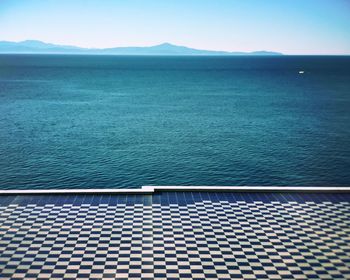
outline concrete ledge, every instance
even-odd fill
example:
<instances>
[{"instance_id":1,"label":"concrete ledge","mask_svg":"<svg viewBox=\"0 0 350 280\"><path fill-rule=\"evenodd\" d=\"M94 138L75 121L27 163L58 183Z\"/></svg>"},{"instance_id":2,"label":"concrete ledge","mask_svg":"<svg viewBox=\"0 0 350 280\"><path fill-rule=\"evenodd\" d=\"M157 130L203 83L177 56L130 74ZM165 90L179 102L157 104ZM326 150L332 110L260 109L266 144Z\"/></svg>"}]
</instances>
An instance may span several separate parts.
<instances>
[{"instance_id":1,"label":"concrete ledge","mask_svg":"<svg viewBox=\"0 0 350 280\"><path fill-rule=\"evenodd\" d=\"M312 192L317 193L350 193L350 187L329 187L323 186L325 187L317 186L280 186L154 186L154 191L194 191L201 192L199 191L214 192L297 192L308 193ZM151 188L153 186L144 186L147 188Z\"/></svg>"},{"instance_id":2,"label":"concrete ledge","mask_svg":"<svg viewBox=\"0 0 350 280\"><path fill-rule=\"evenodd\" d=\"M20 190L0 190L0 195L4 195L21 194L23 195L28 194L151 194L154 192L153 188L141 188L137 189L42 189Z\"/></svg>"},{"instance_id":3,"label":"concrete ledge","mask_svg":"<svg viewBox=\"0 0 350 280\"><path fill-rule=\"evenodd\" d=\"M0 195L27 194L152 194L155 192L180 191L211 192L284 192L317 193L350 193L350 187L319 187L313 186L307 187L303 186L299 187L295 186L143 186L138 189L60 189L16 190L0 190Z\"/></svg>"}]
</instances>

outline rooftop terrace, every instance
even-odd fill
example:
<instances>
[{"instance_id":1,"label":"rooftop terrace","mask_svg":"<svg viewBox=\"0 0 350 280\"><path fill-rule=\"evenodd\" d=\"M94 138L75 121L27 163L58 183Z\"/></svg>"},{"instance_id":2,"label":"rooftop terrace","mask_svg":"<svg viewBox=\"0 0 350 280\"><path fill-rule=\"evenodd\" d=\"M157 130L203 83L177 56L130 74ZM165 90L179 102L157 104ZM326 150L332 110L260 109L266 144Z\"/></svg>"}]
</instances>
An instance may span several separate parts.
<instances>
[{"instance_id":1,"label":"rooftop terrace","mask_svg":"<svg viewBox=\"0 0 350 280\"><path fill-rule=\"evenodd\" d=\"M137 191L127 190L82 191L77 189L69 193L49 191L38 193L34 191L20 192L3 192L0 196L0 279L158 279L350 279L350 194L347 188L313 189L308 190L288 188L281 189L209 188L159 188L147 187Z\"/></svg>"}]
</instances>

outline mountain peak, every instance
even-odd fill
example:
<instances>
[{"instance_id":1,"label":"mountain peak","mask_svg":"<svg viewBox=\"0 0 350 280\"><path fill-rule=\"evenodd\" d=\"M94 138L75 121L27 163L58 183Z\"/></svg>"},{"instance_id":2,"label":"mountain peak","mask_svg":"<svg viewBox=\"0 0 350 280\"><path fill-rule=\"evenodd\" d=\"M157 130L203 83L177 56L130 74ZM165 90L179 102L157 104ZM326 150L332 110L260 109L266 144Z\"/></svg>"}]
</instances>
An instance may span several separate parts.
<instances>
[{"instance_id":1,"label":"mountain peak","mask_svg":"<svg viewBox=\"0 0 350 280\"><path fill-rule=\"evenodd\" d=\"M179 46L166 42L163 43L158 45L156 45L152 47L161 48L174 48L179 47Z\"/></svg>"},{"instance_id":2,"label":"mountain peak","mask_svg":"<svg viewBox=\"0 0 350 280\"><path fill-rule=\"evenodd\" d=\"M18 42L18 46L19 45L32 48L39 49L43 49L56 47L56 45L48 43L43 42L38 40L23 40L25 41Z\"/></svg>"},{"instance_id":3,"label":"mountain peak","mask_svg":"<svg viewBox=\"0 0 350 280\"><path fill-rule=\"evenodd\" d=\"M165 43L162 43L156 46L176 46L172 44L167 42L163 42Z\"/></svg>"}]
</instances>

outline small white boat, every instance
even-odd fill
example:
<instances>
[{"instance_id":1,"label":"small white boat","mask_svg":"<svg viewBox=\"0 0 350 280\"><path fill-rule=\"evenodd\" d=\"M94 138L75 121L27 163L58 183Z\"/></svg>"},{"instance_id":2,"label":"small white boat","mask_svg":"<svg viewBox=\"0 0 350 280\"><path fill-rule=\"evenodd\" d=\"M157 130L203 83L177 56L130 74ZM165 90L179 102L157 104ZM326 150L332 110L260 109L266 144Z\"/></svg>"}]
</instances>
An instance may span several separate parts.
<instances>
[{"instance_id":1,"label":"small white boat","mask_svg":"<svg viewBox=\"0 0 350 280\"><path fill-rule=\"evenodd\" d=\"M304 72L305 71L301 70L300 69L299 74L304 74Z\"/></svg>"}]
</instances>

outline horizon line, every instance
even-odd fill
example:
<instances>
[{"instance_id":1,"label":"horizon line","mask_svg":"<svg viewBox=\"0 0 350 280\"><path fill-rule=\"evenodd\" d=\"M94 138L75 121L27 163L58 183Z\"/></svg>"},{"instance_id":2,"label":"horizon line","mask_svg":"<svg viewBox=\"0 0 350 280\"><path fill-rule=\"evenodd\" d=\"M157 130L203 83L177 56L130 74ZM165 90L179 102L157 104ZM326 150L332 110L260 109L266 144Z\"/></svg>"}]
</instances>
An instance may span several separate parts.
<instances>
[{"instance_id":1,"label":"horizon line","mask_svg":"<svg viewBox=\"0 0 350 280\"><path fill-rule=\"evenodd\" d=\"M207 49L202 47L198 48L183 45L179 44L170 43L166 41L162 43L157 43L149 45L128 45L124 46L102 47L83 47L78 45L57 43L49 42L36 39L26 39L24 40L14 41L4 40L0 40L0 43L16 43L35 42L54 45L58 47L70 47L77 48L82 50L95 51L93 50L100 51L117 48L148 48L166 45L178 47L181 47L198 51L218 52L227 53L228 56L232 53L242 53L239 55L243 56L246 54L251 54L257 52L261 52L274 53L287 56L350 56L350 53L293 53L286 53L282 51L275 51L260 49L255 50L251 51L231 50L230 51L224 50L219 50ZM171 54L174 56L215 56L215 54ZM84 54L72 53L70 54L82 55L119 55L117 54L90 54L88 53ZM25 53L23 52L19 54L51 54L51 53L46 52L41 53L37 52L29 52ZM0 54L17 54L14 52L3 52L2 53L0 49ZM143 55L141 54L129 54L132 55ZM60 54L54 52L52 54ZM225 54L221 54L221 56L225 56ZM61 53L64 54L68 54L70 53ZM259 56L258 54L255 56Z\"/></svg>"}]
</instances>

